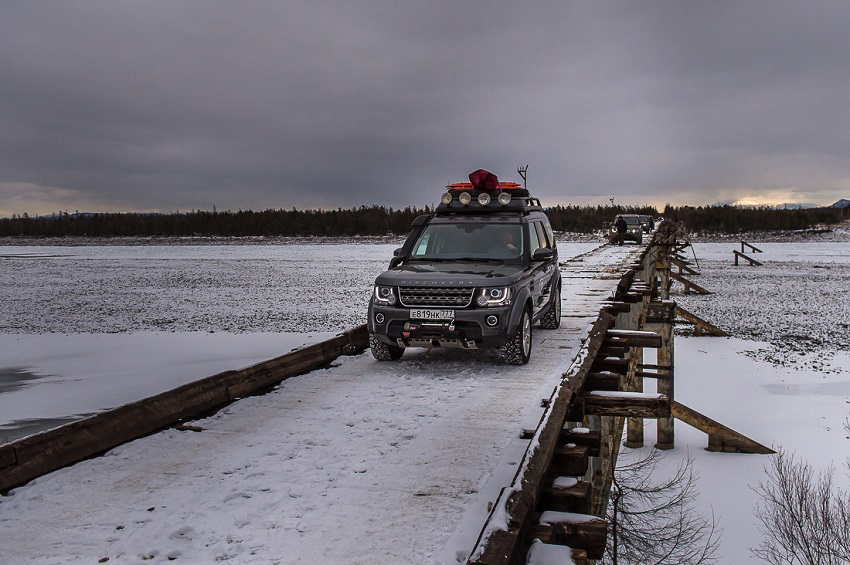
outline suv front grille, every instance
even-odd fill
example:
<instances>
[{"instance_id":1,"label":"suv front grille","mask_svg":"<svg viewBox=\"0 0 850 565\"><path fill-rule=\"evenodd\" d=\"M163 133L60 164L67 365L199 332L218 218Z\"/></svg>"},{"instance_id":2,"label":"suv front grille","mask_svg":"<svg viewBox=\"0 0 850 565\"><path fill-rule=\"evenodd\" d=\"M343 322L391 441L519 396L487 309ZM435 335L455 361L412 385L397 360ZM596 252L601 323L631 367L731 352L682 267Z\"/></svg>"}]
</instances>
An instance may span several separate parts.
<instances>
[{"instance_id":1,"label":"suv front grille","mask_svg":"<svg viewBox=\"0 0 850 565\"><path fill-rule=\"evenodd\" d=\"M399 292L400 302L407 307L424 307L447 306L462 308L469 306L471 304L474 294L474 288L460 288L438 287L436 288L400 287Z\"/></svg>"}]
</instances>

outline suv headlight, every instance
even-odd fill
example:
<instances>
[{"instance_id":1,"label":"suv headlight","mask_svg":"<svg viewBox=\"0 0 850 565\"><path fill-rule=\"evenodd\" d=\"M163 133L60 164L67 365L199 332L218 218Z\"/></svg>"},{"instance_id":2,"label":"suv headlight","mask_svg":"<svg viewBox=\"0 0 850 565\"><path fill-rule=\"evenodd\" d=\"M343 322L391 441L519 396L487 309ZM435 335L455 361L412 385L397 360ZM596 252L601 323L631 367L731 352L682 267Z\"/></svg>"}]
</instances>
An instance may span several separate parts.
<instances>
[{"instance_id":1,"label":"suv headlight","mask_svg":"<svg viewBox=\"0 0 850 565\"><path fill-rule=\"evenodd\" d=\"M490 288L481 288L477 299L477 304L482 307L491 307L508 305L511 303L510 296L510 287L494 287Z\"/></svg>"},{"instance_id":2,"label":"suv headlight","mask_svg":"<svg viewBox=\"0 0 850 565\"><path fill-rule=\"evenodd\" d=\"M374 303L378 305L391 306L396 304L396 298L393 287L376 285L374 291Z\"/></svg>"}]
</instances>

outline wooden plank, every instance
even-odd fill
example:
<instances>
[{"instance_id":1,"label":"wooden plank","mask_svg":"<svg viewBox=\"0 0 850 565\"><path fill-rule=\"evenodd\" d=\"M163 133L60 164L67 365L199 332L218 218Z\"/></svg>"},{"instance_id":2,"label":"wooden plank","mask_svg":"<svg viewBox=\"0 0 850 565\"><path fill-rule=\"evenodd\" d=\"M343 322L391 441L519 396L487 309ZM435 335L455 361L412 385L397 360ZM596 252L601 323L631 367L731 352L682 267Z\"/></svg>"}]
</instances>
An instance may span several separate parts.
<instances>
[{"instance_id":1,"label":"wooden plank","mask_svg":"<svg viewBox=\"0 0 850 565\"><path fill-rule=\"evenodd\" d=\"M743 453L762 454L775 454L773 450L706 416L674 400L671 407L672 415L681 421L708 434L710 439L708 451L725 451L732 450Z\"/></svg>"},{"instance_id":2,"label":"wooden plank","mask_svg":"<svg viewBox=\"0 0 850 565\"><path fill-rule=\"evenodd\" d=\"M745 241L741 240L741 251L742 253L746 252L745 246L749 248L753 252L757 252L761 253L762 251L749 243Z\"/></svg>"},{"instance_id":3,"label":"wooden plank","mask_svg":"<svg viewBox=\"0 0 850 565\"><path fill-rule=\"evenodd\" d=\"M590 391L596 390L603 391L613 391L620 390L620 383L622 375L611 372L598 372L588 375L585 387L585 390Z\"/></svg>"},{"instance_id":4,"label":"wooden plank","mask_svg":"<svg viewBox=\"0 0 850 565\"><path fill-rule=\"evenodd\" d=\"M598 358L593 361L592 368L593 372L599 372L608 371L624 375L627 374L628 368L628 360L614 357L608 357L604 358Z\"/></svg>"},{"instance_id":5,"label":"wooden plank","mask_svg":"<svg viewBox=\"0 0 850 565\"><path fill-rule=\"evenodd\" d=\"M750 266L762 266L762 263L748 256L743 253L733 249L734 259L734 265L738 266L738 257L742 258L748 261Z\"/></svg>"},{"instance_id":6,"label":"wooden plank","mask_svg":"<svg viewBox=\"0 0 850 565\"><path fill-rule=\"evenodd\" d=\"M17 459L14 447L9 444L0 446L0 469L16 464Z\"/></svg>"},{"instance_id":7,"label":"wooden plank","mask_svg":"<svg viewBox=\"0 0 850 565\"><path fill-rule=\"evenodd\" d=\"M588 456L595 457L599 456L601 441L601 435L599 430L590 430L586 428L576 428L582 431L568 430L561 431L561 442L564 444L574 444L578 446L585 446L588 450Z\"/></svg>"},{"instance_id":8,"label":"wooden plank","mask_svg":"<svg viewBox=\"0 0 850 565\"><path fill-rule=\"evenodd\" d=\"M680 275L676 274L672 272L669 272L669 276L671 279L679 282L685 286L685 294L690 293L691 288L697 292L697 293L707 295L712 293L699 285L696 284Z\"/></svg>"},{"instance_id":9,"label":"wooden plank","mask_svg":"<svg viewBox=\"0 0 850 565\"><path fill-rule=\"evenodd\" d=\"M599 559L603 558L607 537L608 522L604 519L592 515L552 511L542 512L538 525L534 529L534 535L543 541L585 550L589 559Z\"/></svg>"},{"instance_id":10,"label":"wooden plank","mask_svg":"<svg viewBox=\"0 0 850 565\"><path fill-rule=\"evenodd\" d=\"M731 335L724 331L681 307L682 306L676 305L676 311L677 315L695 326L700 328L702 331L715 336L727 336Z\"/></svg>"},{"instance_id":11,"label":"wooden plank","mask_svg":"<svg viewBox=\"0 0 850 565\"><path fill-rule=\"evenodd\" d=\"M585 415L595 415L656 418L661 417L669 417L671 413L669 399L664 395L641 393L617 392L591 392L583 395Z\"/></svg>"},{"instance_id":12,"label":"wooden plank","mask_svg":"<svg viewBox=\"0 0 850 565\"><path fill-rule=\"evenodd\" d=\"M608 332L609 338L619 338L623 339L628 343L630 347L639 347L656 348L661 347L661 335L655 332L647 331L641 331L613 329ZM608 339L605 341L607 346Z\"/></svg>"},{"instance_id":13,"label":"wooden plank","mask_svg":"<svg viewBox=\"0 0 850 565\"><path fill-rule=\"evenodd\" d=\"M589 513L591 508L591 500L592 486L590 482L579 480L574 486L567 488L561 488L547 487L541 492L540 506L552 510L556 510L566 512Z\"/></svg>"},{"instance_id":14,"label":"wooden plank","mask_svg":"<svg viewBox=\"0 0 850 565\"><path fill-rule=\"evenodd\" d=\"M571 444L566 444L555 449L551 465L553 473L564 476L581 476L586 473L588 465L589 449L587 446Z\"/></svg>"},{"instance_id":15,"label":"wooden plank","mask_svg":"<svg viewBox=\"0 0 850 565\"><path fill-rule=\"evenodd\" d=\"M350 332L239 371L227 371L121 407L29 437L3 446L3 462L9 460L8 450L12 448L15 458L14 464L5 465L0 476L0 493L42 475L156 431L184 419L191 418L231 402L234 398L263 390L287 377L330 362L345 351L352 352L364 349L369 341L363 339L364 326L359 326Z\"/></svg>"},{"instance_id":16,"label":"wooden plank","mask_svg":"<svg viewBox=\"0 0 850 565\"><path fill-rule=\"evenodd\" d=\"M690 262L681 258L677 257L670 257L669 259L671 263L677 266L680 274L699 275L700 273L689 266Z\"/></svg>"}]
</instances>

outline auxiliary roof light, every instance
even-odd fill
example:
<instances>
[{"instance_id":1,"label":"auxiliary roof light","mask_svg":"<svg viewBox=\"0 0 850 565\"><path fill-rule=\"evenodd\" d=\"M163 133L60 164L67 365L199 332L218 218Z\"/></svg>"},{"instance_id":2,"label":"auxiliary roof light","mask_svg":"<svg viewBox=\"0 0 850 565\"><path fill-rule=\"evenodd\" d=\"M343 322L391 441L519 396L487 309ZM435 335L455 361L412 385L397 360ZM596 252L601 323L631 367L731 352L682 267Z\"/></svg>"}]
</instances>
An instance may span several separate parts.
<instances>
[{"instance_id":1,"label":"auxiliary roof light","mask_svg":"<svg viewBox=\"0 0 850 565\"><path fill-rule=\"evenodd\" d=\"M459 201L462 205L466 206L469 205L472 199L471 195L467 192L462 192L459 197Z\"/></svg>"},{"instance_id":2,"label":"auxiliary roof light","mask_svg":"<svg viewBox=\"0 0 850 565\"><path fill-rule=\"evenodd\" d=\"M478 202L481 206L486 206L490 203L491 199L490 195L486 193L480 193L477 198Z\"/></svg>"},{"instance_id":3,"label":"auxiliary roof light","mask_svg":"<svg viewBox=\"0 0 850 565\"><path fill-rule=\"evenodd\" d=\"M510 203L511 199L511 197L510 193L506 192L501 192L498 197L498 201L501 205L505 206Z\"/></svg>"},{"instance_id":4,"label":"auxiliary roof light","mask_svg":"<svg viewBox=\"0 0 850 565\"><path fill-rule=\"evenodd\" d=\"M446 192L442 194L440 201L443 205L450 205L452 201L453 198L451 194L452 193Z\"/></svg>"}]
</instances>

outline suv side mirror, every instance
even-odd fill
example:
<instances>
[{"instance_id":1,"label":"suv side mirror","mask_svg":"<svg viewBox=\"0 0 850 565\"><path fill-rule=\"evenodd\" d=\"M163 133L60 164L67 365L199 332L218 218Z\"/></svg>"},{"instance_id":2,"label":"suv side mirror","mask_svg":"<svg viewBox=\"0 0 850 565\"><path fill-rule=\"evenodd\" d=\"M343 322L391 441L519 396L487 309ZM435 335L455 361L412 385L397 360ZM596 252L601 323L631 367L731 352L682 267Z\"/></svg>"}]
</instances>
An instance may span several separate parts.
<instances>
[{"instance_id":1,"label":"suv side mirror","mask_svg":"<svg viewBox=\"0 0 850 565\"><path fill-rule=\"evenodd\" d=\"M553 250L549 248L539 248L533 253L532 258L533 261L545 261L551 259L554 255Z\"/></svg>"},{"instance_id":2,"label":"suv side mirror","mask_svg":"<svg viewBox=\"0 0 850 565\"><path fill-rule=\"evenodd\" d=\"M402 250L402 248L396 248L393 252L393 256L396 257L397 257L401 254Z\"/></svg>"}]
</instances>

